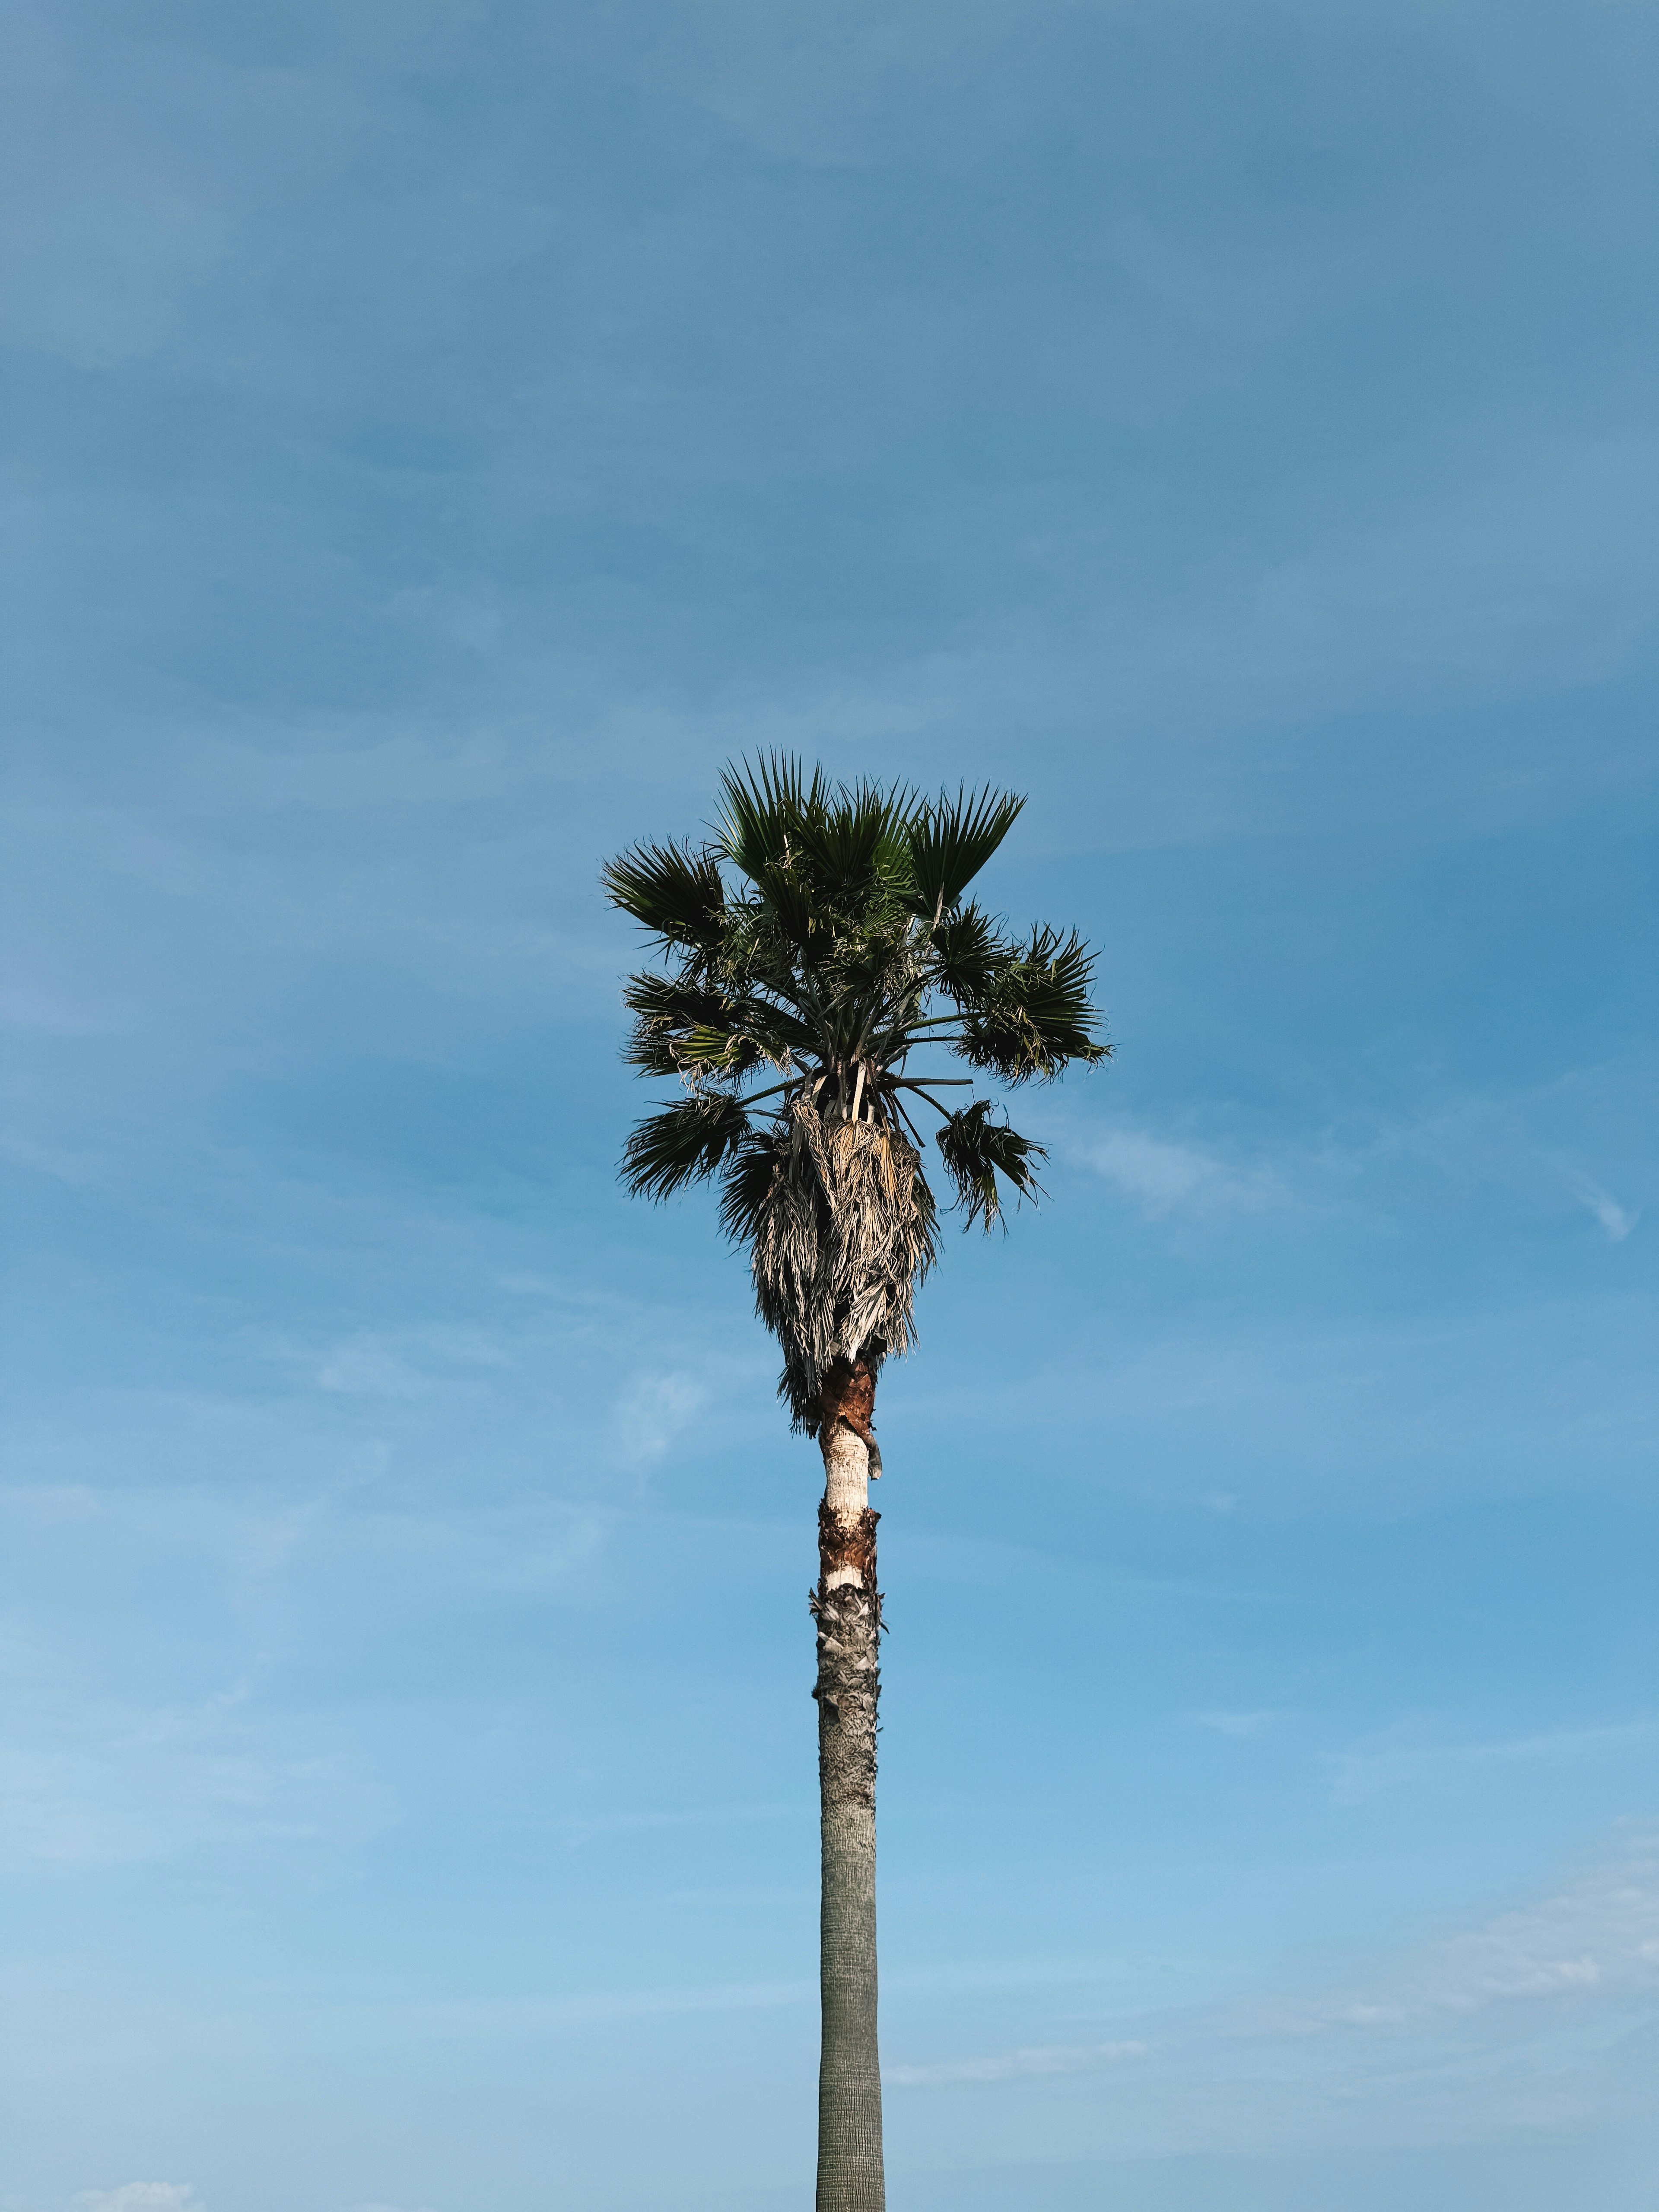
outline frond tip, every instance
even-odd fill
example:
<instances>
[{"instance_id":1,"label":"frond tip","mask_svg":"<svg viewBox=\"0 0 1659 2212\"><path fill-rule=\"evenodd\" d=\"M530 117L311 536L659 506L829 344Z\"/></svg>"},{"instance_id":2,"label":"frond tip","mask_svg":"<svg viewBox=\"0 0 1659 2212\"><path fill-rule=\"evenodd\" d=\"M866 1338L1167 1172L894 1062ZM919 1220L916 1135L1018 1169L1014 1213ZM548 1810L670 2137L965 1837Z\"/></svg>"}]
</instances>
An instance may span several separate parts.
<instances>
[{"instance_id":1,"label":"frond tip","mask_svg":"<svg viewBox=\"0 0 1659 2212\"><path fill-rule=\"evenodd\" d=\"M701 1180L714 1173L749 1134L750 1122L742 1105L726 1095L699 1092L641 1121L629 1136L621 1164L622 1179L631 1194L661 1201L689 1182Z\"/></svg>"},{"instance_id":2,"label":"frond tip","mask_svg":"<svg viewBox=\"0 0 1659 2212\"><path fill-rule=\"evenodd\" d=\"M1000 1174L1020 1198L1041 1194L1034 1170L1047 1156L1044 1148L1025 1139L1005 1122L992 1121L992 1101L981 1099L963 1110L947 1116L937 1133L937 1142L966 1216L963 1227L969 1228L980 1218L988 1231L1001 1218L1001 1195L997 1179Z\"/></svg>"},{"instance_id":3,"label":"frond tip","mask_svg":"<svg viewBox=\"0 0 1659 2212\"><path fill-rule=\"evenodd\" d=\"M907 840L912 887L905 903L925 921L935 922L957 905L967 886L994 854L1026 803L1022 796L996 792L988 786L976 795L961 790L953 802L945 796L920 810L908 827Z\"/></svg>"},{"instance_id":4,"label":"frond tip","mask_svg":"<svg viewBox=\"0 0 1659 2212\"><path fill-rule=\"evenodd\" d=\"M1037 927L1026 944L1002 963L975 1003L970 1000L958 1052L969 1065L991 1072L1010 1085L1034 1078L1051 1082L1073 1062L1091 1066L1109 1057L1111 1048L1096 1039L1092 1030L1099 1017L1091 1002L1093 954L1076 932L1065 936L1046 927Z\"/></svg>"},{"instance_id":5,"label":"frond tip","mask_svg":"<svg viewBox=\"0 0 1659 2212\"><path fill-rule=\"evenodd\" d=\"M725 890L717 860L710 853L671 841L662 845L641 843L604 865L601 883L609 900L668 944L709 952L719 947L725 921Z\"/></svg>"}]
</instances>

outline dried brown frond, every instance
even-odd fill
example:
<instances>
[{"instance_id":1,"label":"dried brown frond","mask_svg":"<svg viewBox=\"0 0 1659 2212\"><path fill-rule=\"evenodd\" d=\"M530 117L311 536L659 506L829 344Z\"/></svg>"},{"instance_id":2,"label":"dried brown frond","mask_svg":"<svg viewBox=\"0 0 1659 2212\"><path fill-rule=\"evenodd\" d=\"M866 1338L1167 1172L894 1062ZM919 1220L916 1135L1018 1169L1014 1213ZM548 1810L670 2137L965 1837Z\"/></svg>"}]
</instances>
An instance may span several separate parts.
<instances>
[{"instance_id":1,"label":"dried brown frond","mask_svg":"<svg viewBox=\"0 0 1659 2212\"><path fill-rule=\"evenodd\" d=\"M805 1099L795 1102L775 1139L770 1182L756 1208L751 1255L757 1312L783 1347L785 1364L779 1393L789 1401L795 1427L816 1434L823 1381L835 1362L864 1359L875 1368L886 1355L909 1348L915 1290L936 1258L934 1201L922 1176L918 1154L892 1127L866 1122L825 1121Z\"/></svg>"}]
</instances>

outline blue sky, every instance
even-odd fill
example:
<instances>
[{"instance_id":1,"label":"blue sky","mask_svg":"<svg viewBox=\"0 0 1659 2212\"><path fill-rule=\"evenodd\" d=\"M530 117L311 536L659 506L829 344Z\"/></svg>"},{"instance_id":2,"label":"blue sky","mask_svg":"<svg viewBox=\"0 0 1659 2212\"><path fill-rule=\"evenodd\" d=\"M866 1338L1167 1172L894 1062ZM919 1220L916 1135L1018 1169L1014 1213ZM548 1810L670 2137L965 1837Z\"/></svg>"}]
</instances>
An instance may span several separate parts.
<instances>
[{"instance_id":1,"label":"blue sky","mask_svg":"<svg viewBox=\"0 0 1659 2212\"><path fill-rule=\"evenodd\" d=\"M631 936L596 896L603 854L705 820L723 761L785 745L844 774L1015 784L1031 802L986 884L1009 915L1079 924L1098 943L1115 1061L1019 1107L1049 1149L1048 1202L1001 1240L954 1239L880 1405L889 1641L882 1792L884 2026L894 2212L1468 2212L1648 2204L1659 2002L1659 1531L1654 1512L1656 510L1654 11L1621 0L1492 0L530 7L473 0L70 0L9 12L8 945L0 1115L6 1186L4 2212L631 2212L804 2203L814 2097L815 1786L809 1620L816 1455L781 1425L772 1357L705 1202L629 1206L612 1168L636 1095L616 1058Z\"/></svg>"}]
</instances>

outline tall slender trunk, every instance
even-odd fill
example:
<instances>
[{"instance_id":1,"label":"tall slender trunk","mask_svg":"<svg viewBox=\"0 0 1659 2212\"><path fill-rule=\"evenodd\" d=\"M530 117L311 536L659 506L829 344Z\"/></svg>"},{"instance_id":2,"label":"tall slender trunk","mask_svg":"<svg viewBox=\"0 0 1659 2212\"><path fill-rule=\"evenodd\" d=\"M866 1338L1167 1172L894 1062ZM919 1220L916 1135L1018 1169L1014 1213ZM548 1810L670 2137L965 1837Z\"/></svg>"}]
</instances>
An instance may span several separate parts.
<instances>
[{"instance_id":1,"label":"tall slender trunk","mask_svg":"<svg viewBox=\"0 0 1659 2212\"><path fill-rule=\"evenodd\" d=\"M822 2021L817 2212L885 2212L878 2052L875 1884L875 1791L880 1617L876 1566L876 1514L868 1506L868 1477L881 1466L869 1431L874 1377L863 1360L837 1364L824 1384L820 1437L827 1481L819 1514L820 1578L811 1604L817 1622L822 1841L821 1969Z\"/></svg>"}]
</instances>

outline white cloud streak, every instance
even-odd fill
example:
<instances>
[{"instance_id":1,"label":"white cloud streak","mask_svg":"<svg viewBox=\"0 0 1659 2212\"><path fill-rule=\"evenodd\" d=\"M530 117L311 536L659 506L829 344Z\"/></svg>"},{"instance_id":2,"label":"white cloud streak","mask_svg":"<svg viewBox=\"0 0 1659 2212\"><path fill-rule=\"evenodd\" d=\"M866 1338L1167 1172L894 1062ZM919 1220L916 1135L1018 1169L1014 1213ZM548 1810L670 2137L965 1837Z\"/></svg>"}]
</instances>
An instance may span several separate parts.
<instances>
[{"instance_id":1,"label":"white cloud streak","mask_svg":"<svg viewBox=\"0 0 1659 2212\"><path fill-rule=\"evenodd\" d=\"M625 1389L615 1408L613 1424L617 1458L623 1466L639 1471L659 1463L696 1419L710 1395L705 1382L680 1370L636 1377Z\"/></svg>"},{"instance_id":2,"label":"white cloud streak","mask_svg":"<svg viewBox=\"0 0 1659 2212\"><path fill-rule=\"evenodd\" d=\"M1085 2093L1091 2100L1109 2100L1117 2134L1148 2150L1243 2149L1310 2140L1424 2140L1449 2133L1462 2136L1628 2107L1632 2066L1644 2082L1636 2037L1659 2016L1659 1826L1628 1825L1603 1855L1537 1895L1379 1961L1346 1982L1123 2017L1113 2041L1032 2044L991 2056L911 2062L890 2068L884 2078L896 2088L1001 2086L1015 2095L1022 2081L1094 2072L1108 2077Z\"/></svg>"},{"instance_id":3,"label":"white cloud streak","mask_svg":"<svg viewBox=\"0 0 1659 2212\"><path fill-rule=\"evenodd\" d=\"M1428 1108L1268 1144L1251 1158L1238 1158L1236 1147L1133 1127L1056 1122L1048 1139L1061 1158L1100 1176L1150 1219L1196 1219L1291 1207L1316 1212L1352 1209L1388 1216L1420 1201L1419 1180L1425 1175L1475 1202L1498 1203L1514 1225L1583 1209L1614 1244L1626 1242L1642 1221L1640 1203L1612 1194L1583 1153L1627 1146L1626 1100L1646 1085L1650 1072L1643 1062L1571 1072L1549 1085L1504 1095L1470 1093L1448 1097Z\"/></svg>"},{"instance_id":4,"label":"white cloud streak","mask_svg":"<svg viewBox=\"0 0 1659 2212\"><path fill-rule=\"evenodd\" d=\"M1248 1741L1260 1738L1283 1716L1273 1708L1250 1711L1217 1710L1200 1712L1192 1716L1197 1724L1233 1740Z\"/></svg>"},{"instance_id":5,"label":"white cloud streak","mask_svg":"<svg viewBox=\"0 0 1659 2212\"><path fill-rule=\"evenodd\" d=\"M1129 2039L1082 2045L1061 2045L1020 2049L996 2056L921 2065L902 2065L885 2070L883 2081L894 2087L943 2087L974 2083L989 2083L1078 2073L1146 2057L1149 2047L1144 2041Z\"/></svg>"},{"instance_id":6,"label":"white cloud streak","mask_svg":"<svg viewBox=\"0 0 1659 2212\"><path fill-rule=\"evenodd\" d=\"M1592 1184L1583 1184L1577 1194L1581 1202L1614 1243L1623 1243L1638 1226L1641 1218L1639 1212L1627 1209L1601 1188Z\"/></svg>"},{"instance_id":7,"label":"white cloud streak","mask_svg":"<svg viewBox=\"0 0 1659 2212\"><path fill-rule=\"evenodd\" d=\"M1103 1177L1153 1219L1177 1212L1208 1215L1231 1211L1257 1210L1279 1202L1286 1195L1277 1177L1264 1169L1241 1170L1195 1146L1175 1143L1125 1127L1073 1137L1063 1146L1067 1157Z\"/></svg>"},{"instance_id":8,"label":"white cloud streak","mask_svg":"<svg viewBox=\"0 0 1659 2212\"><path fill-rule=\"evenodd\" d=\"M1393 1729L1347 1752L1337 1763L1333 1793L1339 1804L1358 1804L1390 1790L1421 1786L1458 1773L1511 1766L1559 1765L1609 1758L1624 1759L1652 1741L1659 1724L1647 1719L1579 1729L1558 1729L1483 1742L1440 1741L1407 1725Z\"/></svg>"},{"instance_id":9,"label":"white cloud streak","mask_svg":"<svg viewBox=\"0 0 1659 2212\"><path fill-rule=\"evenodd\" d=\"M1365 1987L1298 2005L1264 2008L1253 2021L1258 2033L1309 2033L1335 2027L1432 2029L1448 2019L1503 2009L1506 2033L1538 2034L1552 2031L1551 2009L1598 1996L1609 2006L1659 2000L1659 1827L1632 1829L1624 1849L1545 1896L1493 1916L1475 1927L1427 1946Z\"/></svg>"},{"instance_id":10,"label":"white cloud streak","mask_svg":"<svg viewBox=\"0 0 1659 2212\"><path fill-rule=\"evenodd\" d=\"M799 1816L799 1805L781 1802L724 1806L571 1817L558 1824L566 1844L576 1849L599 1837L644 1832L669 1828L696 1828L752 1823Z\"/></svg>"}]
</instances>

